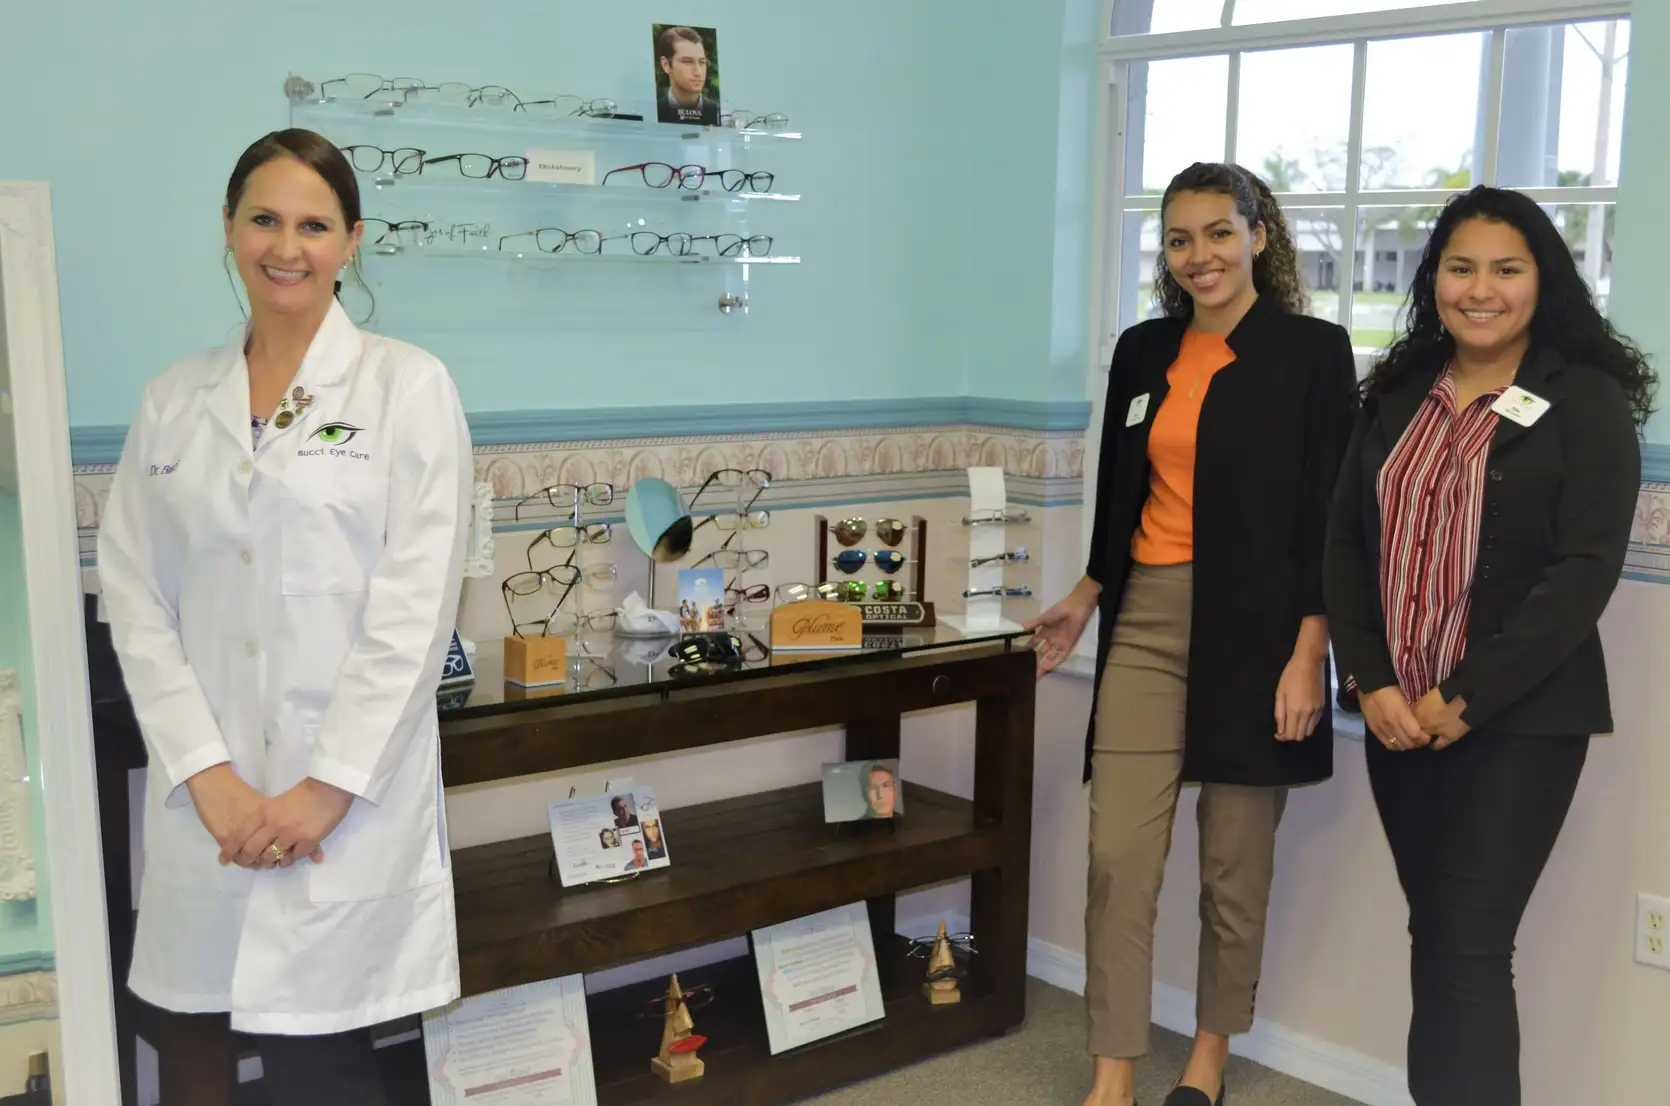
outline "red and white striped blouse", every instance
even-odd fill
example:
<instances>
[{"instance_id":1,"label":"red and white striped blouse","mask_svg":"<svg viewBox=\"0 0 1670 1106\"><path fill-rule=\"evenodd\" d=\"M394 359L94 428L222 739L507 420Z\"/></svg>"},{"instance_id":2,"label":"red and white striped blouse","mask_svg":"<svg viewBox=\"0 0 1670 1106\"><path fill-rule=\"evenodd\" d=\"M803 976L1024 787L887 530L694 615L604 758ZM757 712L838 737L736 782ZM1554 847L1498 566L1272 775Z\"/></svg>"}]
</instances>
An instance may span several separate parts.
<instances>
[{"instance_id":1,"label":"red and white striped blouse","mask_svg":"<svg viewBox=\"0 0 1670 1106\"><path fill-rule=\"evenodd\" d=\"M1446 368L1390 454L1377 479L1381 515L1381 587L1391 658L1403 695L1413 704L1448 677L1463 658L1470 608L1471 589L1477 557L1489 449L1499 418L1490 406L1505 388L1486 393L1458 413L1453 370Z\"/></svg>"}]
</instances>

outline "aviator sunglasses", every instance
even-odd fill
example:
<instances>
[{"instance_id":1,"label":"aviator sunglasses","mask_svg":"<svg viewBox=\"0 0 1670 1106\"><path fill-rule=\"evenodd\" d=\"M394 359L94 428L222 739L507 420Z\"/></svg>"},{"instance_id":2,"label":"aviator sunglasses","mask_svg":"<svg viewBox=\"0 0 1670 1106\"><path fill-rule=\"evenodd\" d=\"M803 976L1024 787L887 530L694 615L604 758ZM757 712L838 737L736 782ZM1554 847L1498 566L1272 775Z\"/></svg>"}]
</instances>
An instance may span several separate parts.
<instances>
[{"instance_id":1,"label":"aviator sunglasses","mask_svg":"<svg viewBox=\"0 0 1670 1106\"><path fill-rule=\"evenodd\" d=\"M858 572L865 564L867 560L873 559L877 568L888 574L896 573L906 560L905 555L895 550L880 550L872 551L845 549L831 559L836 568L848 575Z\"/></svg>"},{"instance_id":2,"label":"aviator sunglasses","mask_svg":"<svg viewBox=\"0 0 1670 1106\"><path fill-rule=\"evenodd\" d=\"M848 518L837 523L831 528L839 544L849 547L856 545L866 534L869 525L864 518ZM884 518L876 520L873 525L876 538L888 546L897 546L902 541L906 531L905 525L897 519Z\"/></svg>"}]
</instances>

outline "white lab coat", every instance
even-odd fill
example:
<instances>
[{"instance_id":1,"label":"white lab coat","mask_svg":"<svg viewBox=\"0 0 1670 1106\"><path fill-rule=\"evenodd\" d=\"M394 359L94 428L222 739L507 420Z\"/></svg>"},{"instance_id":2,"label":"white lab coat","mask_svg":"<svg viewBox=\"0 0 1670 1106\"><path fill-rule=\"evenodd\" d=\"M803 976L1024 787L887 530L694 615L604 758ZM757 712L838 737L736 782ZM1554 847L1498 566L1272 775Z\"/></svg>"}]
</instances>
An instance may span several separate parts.
<instances>
[{"instance_id":1,"label":"white lab coat","mask_svg":"<svg viewBox=\"0 0 1670 1106\"><path fill-rule=\"evenodd\" d=\"M114 480L99 536L100 583L115 646L149 752L144 834L145 863L130 989L155 1006L182 1012L231 1012L234 1029L307 1036L343 1031L445 1005L459 995L455 918L440 774L435 692L456 615L473 472L470 441L457 393L442 363L408 344L360 332L334 303L294 380L313 400L288 429L269 424L253 451L242 331L224 347L185 359L147 386ZM323 843L324 863L254 871L218 863L218 846L198 819L184 781L226 760L253 788L276 796L309 775L354 793L351 809Z\"/></svg>"}]
</instances>

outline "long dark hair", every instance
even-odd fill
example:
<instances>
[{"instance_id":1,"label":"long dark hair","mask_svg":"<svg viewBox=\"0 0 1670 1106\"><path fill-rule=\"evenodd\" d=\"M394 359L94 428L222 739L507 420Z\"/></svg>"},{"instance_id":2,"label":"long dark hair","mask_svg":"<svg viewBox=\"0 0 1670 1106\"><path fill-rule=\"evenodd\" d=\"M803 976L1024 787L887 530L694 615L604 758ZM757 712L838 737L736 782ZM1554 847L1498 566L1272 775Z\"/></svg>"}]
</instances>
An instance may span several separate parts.
<instances>
[{"instance_id":1,"label":"long dark hair","mask_svg":"<svg viewBox=\"0 0 1670 1106\"><path fill-rule=\"evenodd\" d=\"M1570 361L1593 366L1616 379L1628 397L1637 427L1643 426L1653 413L1657 379L1646 354L1614 329L1597 306L1563 237L1543 208L1519 192L1480 185L1447 201L1432 229L1412 283L1399 335L1362 383L1364 413L1372 413L1380 397L1392 391L1421 370L1445 363L1454 354L1455 342L1442 325L1436 298L1436 281L1443 255L1458 227L1469 220L1481 219L1511 226L1525 238L1538 271L1538 299L1530 323L1531 344L1550 347Z\"/></svg>"},{"instance_id":2,"label":"long dark hair","mask_svg":"<svg viewBox=\"0 0 1670 1106\"><path fill-rule=\"evenodd\" d=\"M1238 165L1218 163L1196 163L1174 176L1164 193L1161 208L1161 234L1163 243L1165 211L1179 192L1207 192L1229 196L1251 229L1263 224L1266 236L1266 247L1253 261L1252 274L1255 289L1291 313L1302 314L1308 310L1308 298L1300 272L1297 252L1282 211L1268 185L1255 174ZM1171 273L1162 247L1156 263L1154 300L1167 316L1187 320L1193 316L1194 300Z\"/></svg>"}]
</instances>

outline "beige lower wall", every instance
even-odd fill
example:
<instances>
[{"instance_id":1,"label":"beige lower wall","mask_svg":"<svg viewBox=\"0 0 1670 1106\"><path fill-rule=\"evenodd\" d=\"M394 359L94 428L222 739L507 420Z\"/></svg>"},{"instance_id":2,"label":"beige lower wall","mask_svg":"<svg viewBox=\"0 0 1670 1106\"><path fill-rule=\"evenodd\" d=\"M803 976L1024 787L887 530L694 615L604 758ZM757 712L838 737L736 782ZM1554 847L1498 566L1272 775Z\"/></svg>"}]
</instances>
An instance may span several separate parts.
<instances>
[{"instance_id":1,"label":"beige lower wall","mask_svg":"<svg viewBox=\"0 0 1670 1106\"><path fill-rule=\"evenodd\" d=\"M1670 1102L1670 973L1635 965L1632 958L1636 892L1670 893L1670 712L1670 690L1658 628L1670 623L1670 587L1625 581L1603 622L1613 688L1616 734L1596 740L1574 807L1520 932L1517 971L1522 1023L1525 1106L1662 1106ZM1295 792L1282 828L1260 1000L1260 1018L1297 1033L1402 1068L1409 1011L1406 910L1369 792L1360 741L1336 738L1336 778ZM1087 804L1078 769L1091 689L1088 681L1050 677L1040 691L1032 936L1082 956ZM1194 793L1186 793L1179 810L1155 939L1158 982L1191 991L1195 980L1197 873Z\"/></svg>"},{"instance_id":2,"label":"beige lower wall","mask_svg":"<svg viewBox=\"0 0 1670 1106\"><path fill-rule=\"evenodd\" d=\"M23 1090L28 1072L28 1057L35 1052L45 1051L49 1054L51 1075L55 1103L63 1103L62 1090L64 1083L60 1042L59 1023L56 1019L43 1019L0 1026L0 1097L17 1094Z\"/></svg>"}]
</instances>

